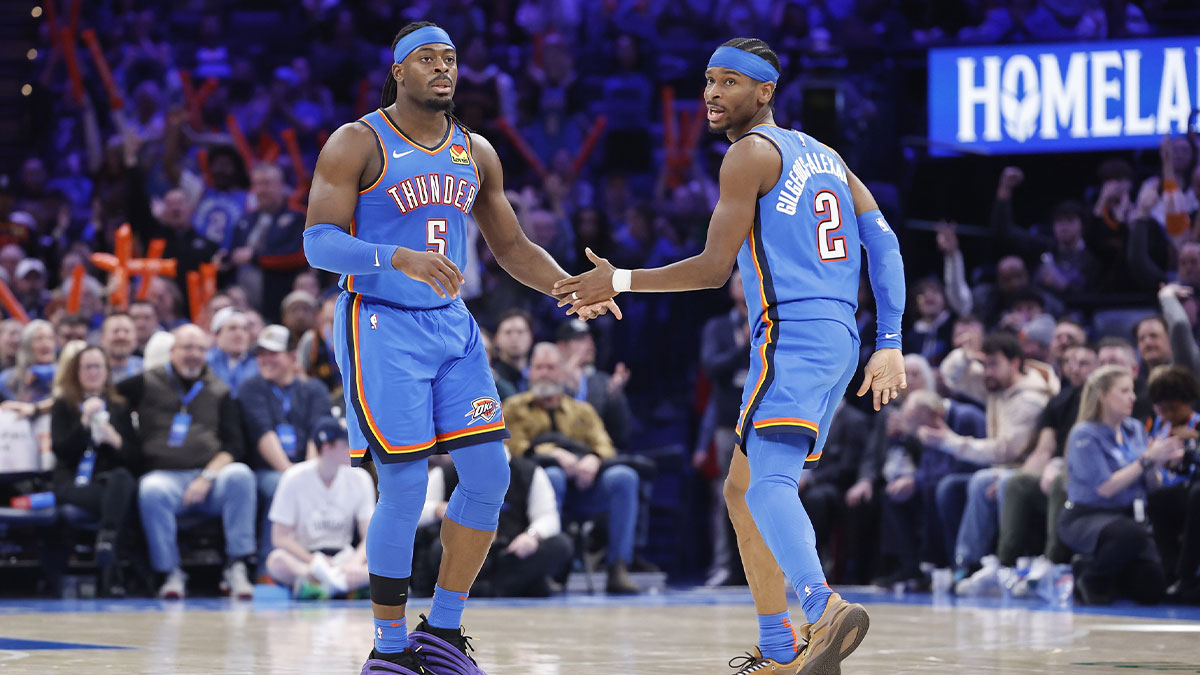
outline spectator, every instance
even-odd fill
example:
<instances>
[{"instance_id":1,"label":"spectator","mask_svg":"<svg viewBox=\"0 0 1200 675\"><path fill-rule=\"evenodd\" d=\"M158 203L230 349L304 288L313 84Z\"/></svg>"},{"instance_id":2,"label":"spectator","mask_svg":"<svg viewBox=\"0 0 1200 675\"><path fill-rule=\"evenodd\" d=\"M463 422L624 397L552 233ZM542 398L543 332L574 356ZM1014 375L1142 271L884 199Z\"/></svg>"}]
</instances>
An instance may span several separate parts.
<instances>
[{"instance_id":1,"label":"spectator","mask_svg":"<svg viewBox=\"0 0 1200 675\"><path fill-rule=\"evenodd\" d=\"M149 289L147 298L154 308L158 322L163 328L172 330L186 322L182 317L181 313L184 308L182 296L178 285L161 277L153 277L148 281Z\"/></svg>"},{"instance_id":2,"label":"spectator","mask_svg":"<svg viewBox=\"0 0 1200 675\"><path fill-rule=\"evenodd\" d=\"M1085 604L1107 604L1117 592L1143 603L1157 603L1164 593L1165 581L1162 561L1138 504L1144 505L1147 489L1155 486L1159 470L1183 456L1182 440L1175 436L1148 442L1143 425L1131 416L1135 397L1132 372L1118 366L1102 366L1089 376L1082 394L1078 421L1069 438L1067 491L1069 501L1060 518L1059 535L1078 556L1073 563L1077 597Z\"/></svg>"},{"instance_id":3,"label":"spectator","mask_svg":"<svg viewBox=\"0 0 1200 675\"><path fill-rule=\"evenodd\" d=\"M628 443L632 425L632 413L624 393L630 374L624 363L618 363L613 373L607 373L597 370L595 363L596 355L596 344L588 324L582 320L572 319L560 324L557 334L557 343L564 360L564 378L566 393L579 400L588 402L600 416L609 435L616 447L625 447Z\"/></svg>"},{"instance_id":4,"label":"spectator","mask_svg":"<svg viewBox=\"0 0 1200 675\"><path fill-rule=\"evenodd\" d=\"M509 310L500 316L494 338L496 357L492 365L499 392L502 400L514 393L525 391L528 387L529 356L533 338L532 319L528 312L521 310Z\"/></svg>"},{"instance_id":5,"label":"spectator","mask_svg":"<svg viewBox=\"0 0 1200 675\"><path fill-rule=\"evenodd\" d=\"M33 320L23 328L15 365L0 373L0 393L6 400L30 403L39 402L49 399L56 368L56 344L53 326L45 320Z\"/></svg>"},{"instance_id":6,"label":"spectator","mask_svg":"<svg viewBox=\"0 0 1200 675\"><path fill-rule=\"evenodd\" d=\"M315 297L306 291L296 290L287 294L281 305L282 324L294 335L299 336L314 327L318 303Z\"/></svg>"},{"instance_id":7,"label":"spectator","mask_svg":"<svg viewBox=\"0 0 1200 675\"><path fill-rule=\"evenodd\" d=\"M1053 331L1048 352L1049 364L1054 367L1056 373L1062 374L1066 353L1070 348L1086 344L1087 340L1086 333L1082 325L1078 322L1068 317L1059 318Z\"/></svg>"},{"instance_id":8,"label":"spectator","mask_svg":"<svg viewBox=\"0 0 1200 675\"><path fill-rule=\"evenodd\" d=\"M702 432L703 441L692 462L699 469L707 460L709 441L715 449L715 473L709 481L714 504L712 525L713 559L706 585L713 586L720 585L739 572L732 568L736 562L734 534L725 503L723 487L735 449L736 437L733 425L737 418L749 365L749 351L750 329L742 279L739 270L734 269L726 289L734 307L729 312L709 319L701 332L700 365L713 386L705 415L706 422L712 429L711 433Z\"/></svg>"},{"instance_id":9,"label":"spectator","mask_svg":"<svg viewBox=\"0 0 1200 675\"><path fill-rule=\"evenodd\" d=\"M196 234L206 239L221 251L228 252L232 249L235 225L241 218L246 209L247 191L246 170L241 157L232 146L219 146L208 149L208 171L212 184L207 186L197 203L191 219L191 225Z\"/></svg>"},{"instance_id":10,"label":"spectator","mask_svg":"<svg viewBox=\"0 0 1200 675\"><path fill-rule=\"evenodd\" d=\"M133 322L136 342L134 353L139 355L143 354L150 337L163 329L158 318L156 309L152 303L144 300L136 300L129 304L128 313Z\"/></svg>"},{"instance_id":11,"label":"spectator","mask_svg":"<svg viewBox=\"0 0 1200 675\"><path fill-rule=\"evenodd\" d=\"M578 401L563 394L562 356L555 344L541 343L535 347L529 369L530 391L510 397L505 404L505 416L511 436L507 445L514 456L536 455L548 464L546 472L555 489L560 507L566 512L582 515L606 514L608 522L607 589L609 593L637 593L639 589L628 575L627 567L632 560L638 503L638 475L632 468L611 462L617 456L612 443L594 409L584 401Z\"/></svg>"},{"instance_id":12,"label":"spectator","mask_svg":"<svg viewBox=\"0 0 1200 675\"><path fill-rule=\"evenodd\" d=\"M26 311L27 315L33 318L43 318L45 310L51 299L51 295L47 288L47 271L44 263L36 258L26 258L18 263L15 270L13 291L18 301Z\"/></svg>"},{"instance_id":13,"label":"spectator","mask_svg":"<svg viewBox=\"0 0 1200 675\"><path fill-rule=\"evenodd\" d=\"M511 478L496 536L483 568L472 589L472 595L508 597L513 596L548 597L556 587L552 580L565 570L571 558L573 546L569 537L562 533L559 511L554 489L544 469L531 460L509 455ZM419 523L422 527L441 522L448 504L448 497L458 482L457 472L451 462L442 467L433 467L430 472L425 505ZM436 538L429 553L429 569L437 570L440 566L442 551L440 540Z\"/></svg>"},{"instance_id":14,"label":"spectator","mask_svg":"<svg viewBox=\"0 0 1200 675\"><path fill-rule=\"evenodd\" d=\"M6 319L0 322L0 370L11 368L16 364L17 357L19 350L23 325L17 319Z\"/></svg>"},{"instance_id":15,"label":"spectator","mask_svg":"<svg viewBox=\"0 0 1200 675\"><path fill-rule=\"evenodd\" d=\"M924 445L914 431L923 427L944 428L963 437L982 438L986 435L986 420L983 411L973 404L942 398L932 386L913 389L910 379L909 390L904 396L900 411L887 417L889 447L880 473L885 485L882 500L881 555L894 561L892 571L873 583L890 589L897 582L914 582L920 578L919 562L925 561L940 567L949 564L953 552L947 549L947 534L937 507L936 494L940 480L949 475L969 476L981 468L979 464L955 458L938 447Z\"/></svg>"},{"instance_id":16,"label":"spectator","mask_svg":"<svg viewBox=\"0 0 1200 675\"><path fill-rule=\"evenodd\" d=\"M116 382L143 372L143 358L134 354L137 343L135 323L128 313L114 312L104 319L101 329L100 344L108 358L112 380Z\"/></svg>"},{"instance_id":17,"label":"spectator","mask_svg":"<svg viewBox=\"0 0 1200 675\"><path fill-rule=\"evenodd\" d=\"M243 384L259 373L258 364L250 350L251 340L245 315L230 307L221 310L214 316L211 325L211 332L215 337L215 344L209 351L206 357L206 362L214 374L225 383L232 395L236 398Z\"/></svg>"},{"instance_id":18,"label":"spectator","mask_svg":"<svg viewBox=\"0 0 1200 675\"><path fill-rule=\"evenodd\" d=\"M67 314L65 312L58 315L54 321L56 341L59 348L74 340L88 342L90 324L89 319L80 314Z\"/></svg>"},{"instance_id":19,"label":"spectator","mask_svg":"<svg viewBox=\"0 0 1200 675\"><path fill-rule=\"evenodd\" d=\"M166 331L157 331L147 343L143 360L143 371L164 366L169 362L171 349L174 343L174 334Z\"/></svg>"},{"instance_id":20,"label":"spectator","mask_svg":"<svg viewBox=\"0 0 1200 675\"><path fill-rule=\"evenodd\" d=\"M366 533L375 504L375 488L370 475L363 469L350 466L347 433L342 423L330 417L315 419L312 428L312 439L317 449L314 457L293 465L283 473L269 511L273 549L265 560L265 568L275 581L291 589L296 597L311 597L315 585L324 596L341 595L366 587L369 579L366 563ZM356 548L351 545L356 532L360 541Z\"/></svg>"},{"instance_id":21,"label":"spectator","mask_svg":"<svg viewBox=\"0 0 1200 675\"><path fill-rule=\"evenodd\" d=\"M308 377L321 381L330 391L331 401L342 401L342 383L339 369L334 354L333 339L333 322L336 309L337 295L331 295L322 302L317 318L316 325L302 336L297 349L300 371Z\"/></svg>"},{"instance_id":22,"label":"spectator","mask_svg":"<svg viewBox=\"0 0 1200 675\"><path fill-rule=\"evenodd\" d=\"M1041 550L1043 555L1034 562L1022 588L1027 590L1047 572L1051 564L1067 562L1070 556L1062 547L1057 534L1058 519L1066 500L1064 467L1068 436L1077 418L1084 383L1098 365L1096 352L1088 346L1080 345L1067 348L1063 366L1064 387L1048 403L1039 416L1033 445L1017 473L1011 476L1004 486L997 553L999 564L1004 567L1013 567L1020 556Z\"/></svg>"},{"instance_id":23,"label":"spectator","mask_svg":"<svg viewBox=\"0 0 1200 675\"><path fill-rule=\"evenodd\" d=\"M254 532L256 500L254 473L241 461L243 446L239 409L227 386L204 364L210 337L198 327L188 324L176 329L168 363L122 381L117 389L138 416L143 468L147 471L139 480L139 507L153 569L166 577L158 597L179 600L186 594L186 576L180 565L176 536L178 516L188 512L221 517L227 558L221 589L243 600L253 595L245 561L255 552Z\"/></svg>"},{"instance_id":24,"label":"spectator","mask_svg":"<svg viewBox=\"0 0 1200 675\"><path fill-rule=\"evenodd\" d=\"M1110 290L1120 292L1133 287L1127 259L1130 246L1130 223L1134 214L1134 205L1129 198L1133 185L1133 167L1123 160L1113 159L1101 163L1096 171L1102 183L1093 208L1089 232L1085 235L1089 249L1096 257L1101 269L1105 269L1104 282L1097 290Z\"/></svg>"},{"instance_id":25,"label":"spectator","mask_svg":"<svg viewBox=\"0 0 1200 675\"><path fill-rule=\"evenodd\" d=\"M1197 343L1195 330L1197 311L1197 305L1194 296L1194 288L1177 283L1165 284L1159 291L1158 296L1163 319L1167 326L1168 340L1174 363L1182 366L1194 372L1200 369L1200 347ZM1200 258L1200 243L1192 242L1195 254ZM1196 263L1200 267L1200 259Z\"/></svg>"},{"instance_id":26,"label":"spectator","mask_svg":"<svg viewBox=\"0 0 1200 675\"><path fill-rule=\"evenodd\" d=\"M1058 393L1060 385L1057 377L1046 364L1024 359L1018 342L1012 334L999 333L988 336L978 354L959 349L948 355L941 368L944 383L952 391L966 393L973 398L986 400L987 438L966 438L942 428L924 427L918 430L919 439L927 445L934 445L957 458L992 467L973 473L966 486L967 498L954 549L954 563L960 574L979 563L990 550L998 528L1000 507L996 497L1003 494L1003 483L1013 472L1012 466L1033 436L1037 417L1051 396ZM957 515L952 494L961 490L962 478L952 476L945 479L939 489L938 499L945 523L953 530ZM998 561L990 559L978 575L960 582L961 592L989 586L995 579Z\"/></svg>"},{"instance_id":27,"label":"spectator","mask_svg":"<svg viewBox=\"0 0 1200 675\"><path fill-rule=\"evenodd\" d=\"M250 465L255 468L260 509L264 516L260 533L260 560L265 560L270 548L269 523L265 520L282 473L293 465L317 454L311 444L316 421L331 415L330 398L327 388L317 380L298 378L294 341L285 327L275 324L265 328L260 335L254 350L259 374L252 376L243 383L238 393L238 401L247 432L247 439L255 450L248 452Z\"/></svg>"},{"instance_id":28,"label":"spectator","mask_svg":"<svg viewBox=\"0 0 1200 675\"><path fill-rule=\"evenodd\" d=\"M303 214L289 208L282 168L272 163L263 163L255 166L251 173L251 191L257 202L255 210L246 213L235 225L230 262L235 269L236 284L246 290L252 305L265 309L267 321L278 322L281 317L275 313L291 289L296 276L308 267L302 248Z\"/></svg>"},{"instance_id":29,"label":"spectator","mask_svg":"<svg viewBox=\"0 0 1200 675\"><path fill-rule=\"evenodd\" d=\"M1153 409L1149 402L1144 383L1139 387L1136 379L1139 374L1140 368L1135 350L1128 340L1118 337L1111 337L1100 340L1097 344L1097 365L1120 365L1135 374L1135 391L1137 399L1134 405L1133 416L1142 421L1149 421L1153 416Z\"/></svg>"},{"instance_id":30,"label":"spectator","mask_svg":"<svg viewBox=\"0 0 1200 675\"><path fill-rule=\"evenodd\" d=\"M977 286L974 292L973 307L987 326L995 326L1005 313L1016 306L1020 302L1030 300L1030 296L1034 296L1040 303L1043 310L1055 316L1062 314L1062 306L1060 302L1032 288L1028 269L1023 259L1016 256L1006 256L997 263L996 280L994 285L985 284Z\"/></svg>"},{"instance_id":31,"label":"spectator","mask_svg":"<svg viewBox=\"0 0 1200 675\"><path fill-rule=\"evenodd\" d=\"M953 224L939 223L936 242L944 257L943 281L928 279L917 283L913 289L914 305L917 310L917 317L904 333L904 353L919 353L936 365L951 348L951 339L954 317L969 315L973 307L973 299L967 283L963 259Z\"/></svg>"},{"instance_id":32,"label":"spectator","mask_svg":"<svg viewBox=\"0 0 1200 675\"><path fill-rule=\"evenodd\" d=\"M1149 514L1168 580L1173 583L1169 593L1174 597L1192 603L1200 601L1200 483L1195 466L1174 466L1168 465L1160 477L1163 486L1149 494ZM1155 417L1148 432L1152 441L1178 437L1194 454L1197 443L1200 414L1193 409L1193 403L1200 398L1200 383L1193 372L1181 366L1161 366L1151 373L1148 384L1149 398L1155 410Z\"/></svg>"},{"instance_id":33,"label":"spectator","mask_svg":"<svg viewBox=\"0 0 1200 675\"><path fill-rule=\"evenodd\" d=\"M57 503L74 505L98 517L98 529L95 542L95 553L102 595L123 594L122 585L118 577L119 567L112 567L135 493L135 482L129 468L137 457L136 436L127 406L113 388L106 356L101 347L89 346L78 352L65 364L61 395L55 398L51 412L51 440L56 461L54 483Z\"/></svg>"},{"instance_id":34,"label":"spectator","mask_svg":"<svg viewBox=\"0 0 1200 675\"><path fill-rule=\"evenodd\" d=\"M1084 208L1079 202L1069 201L1059 204L1055 209L1053 216L1054 248L1043 255L1036 276L1038 283L1055 294L1080 293L1092 289L1099 270L1097 261L1087 248L1083 238Z\"/></svg>"},{"instance_id":35,"label":"spectator","mask_svg":"<svg viewBox=\"0 0 1200 675\"><path fill-rule=\"evenodd\" d=\"M1158 366L1173 363L1173 355L1170 341L1168 337L1167 326L1165 319L1157 314L1143 319L1135 325L1133 335L1141 361L1137 375L1138 391L1144 391L1145 384L1151 370Z\"/></svg>"}]
</instances>

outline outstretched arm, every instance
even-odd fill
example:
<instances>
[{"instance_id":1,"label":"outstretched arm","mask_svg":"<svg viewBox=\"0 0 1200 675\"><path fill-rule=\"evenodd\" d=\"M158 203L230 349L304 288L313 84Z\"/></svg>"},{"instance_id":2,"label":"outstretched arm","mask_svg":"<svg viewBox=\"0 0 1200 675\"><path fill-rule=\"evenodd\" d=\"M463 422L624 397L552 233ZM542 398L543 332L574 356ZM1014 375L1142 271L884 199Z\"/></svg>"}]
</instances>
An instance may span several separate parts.
<instances>
[{"instance_id":1,"label":"outstretched arm","mask_svg":"<svg viewBox=\"0 0 1200 675\"><path fill-rule=\"evenodd\" d=\"M753 224L755 208L760 195L770 190L779 178L782 162L780 155L771 142L757 135L753 135L731 145L723 161L720 174L720 198L711 218L704 250L697 255L660 268L634 270L630 273L625 290L641 292L676 292L720 287L728 281L740 247L747 237ZM573 308L605 300L616 295L613 281L614 267L588 250L588 257L597 266L592 271L555 284L555 293L561 296L572 295Z\"/></svg>"},{"instance_id":2,"label":"outstretched arm","mask_svg":"<svg viewBox=\"0 0 1200 675\"><path fill-rule=\"evenodd\" d=\"M503 269L519 282L542 293L556 297L564 294L554 292L554 283L569 276L544 249L528 239L521 227L514 211L504 192L503 170L496 151L485 138L477 134L471 134L472 153L480 170L480 193L472 208L472 214L492 254ZM619 319L620 313L614 304L600 311L588 312L587 318L612 310ZM592 304L602 304L610 298L603 298Z\"/></svg>"}]
</instances>

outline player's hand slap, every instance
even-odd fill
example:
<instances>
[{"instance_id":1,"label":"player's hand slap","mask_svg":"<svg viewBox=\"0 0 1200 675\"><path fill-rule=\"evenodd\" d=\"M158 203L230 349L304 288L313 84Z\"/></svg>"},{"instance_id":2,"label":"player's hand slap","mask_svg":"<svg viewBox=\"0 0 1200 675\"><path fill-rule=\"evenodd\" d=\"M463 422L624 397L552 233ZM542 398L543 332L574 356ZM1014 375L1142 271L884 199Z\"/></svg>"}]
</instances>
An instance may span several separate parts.
<instances>
[{"instance_id":1,"label":"player's hand slap","mask_svg":"<svg viewBox=\"0 0 1200 675\"><path fill-rule=\"evenodd\" d=\"M465 280L455 263L444 255L434 251L417 251L403 247L398 247L392 261L392 266L411 278L428 284L441 297L457 298L461 285Z\"/></svg>"},{"instance_id":2,"label":"player's hand slap","mask_svg":"<svg viewBox=\"0 0 1200 675\"><path fill-rule=\"evenodd\" d=\"M875 351L864 368L864 377L862 385L857 393L861 398L868 390L872 391L874 410L879 411L882 406L899 397L900 390L907 388L903 354L900 349L886 348Z\"/></svg>"},{"instance_id":3,"label":"player's hand slap","mask_svg":"<svg viewBox=\"0 0 1200 675\"><path fill-rule=\"evenodd\" d=\"M559 298L558 306L572 305L566 314L570 315L578 313L585 307L600 305L610 300L617 295L612 283L614 268L607 260L596 255L589 247L584 252L596 268L585 273L556 282L551 293ZM613 313L619 316L619 312Z\"/></svg>"}]
</instances>

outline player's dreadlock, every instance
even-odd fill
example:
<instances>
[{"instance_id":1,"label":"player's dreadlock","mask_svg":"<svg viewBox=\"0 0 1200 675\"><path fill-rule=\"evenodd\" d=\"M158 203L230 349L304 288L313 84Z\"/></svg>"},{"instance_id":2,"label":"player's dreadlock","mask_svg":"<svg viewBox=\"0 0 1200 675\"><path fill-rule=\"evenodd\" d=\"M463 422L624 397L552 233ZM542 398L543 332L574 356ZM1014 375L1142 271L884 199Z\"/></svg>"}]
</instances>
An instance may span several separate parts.
<instances>
[{"instance_id":1,"label":"player's dreadlock","mask_svg":"<svg viewBox=\"0 0 1200 675\"><path fill-rule=\"evenodd\" d=\"M780 61L777 55L769 46L765 41L757 38L734 38L722 44L721 46L732 47L746 51L762 58L769 62L778 72L782 73ZM773 105L774 93L770 102L768 103Z\"/></svg>"},{"instance_id":2,"label":"player's dreadlock","mask_svg":"<svg viewBox=\"0 0 1200 675\"><path fill-rule=\"evenodd\" d=\"M381 92L380 108L385 108L395 103L398 95L398 86L389 66L387 78ZM392 52L400 40L409 34L421 28L428 27L438 27L435 23L427 21L420 21L411 23L403 27L394 38L391 46ZM465 134L469 134L473 131L460 121L451 111L445 112L454 123L463 129Z\"/></svg>"}]
</instances>

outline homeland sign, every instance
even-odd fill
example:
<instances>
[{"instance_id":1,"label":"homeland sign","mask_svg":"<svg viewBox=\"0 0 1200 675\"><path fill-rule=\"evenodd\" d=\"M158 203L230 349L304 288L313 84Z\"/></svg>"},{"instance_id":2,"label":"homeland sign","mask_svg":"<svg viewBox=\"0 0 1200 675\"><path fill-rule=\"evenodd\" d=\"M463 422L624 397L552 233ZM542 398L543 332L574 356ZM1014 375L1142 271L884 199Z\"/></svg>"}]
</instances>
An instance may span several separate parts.
<instances>
[{"instance_id":1,"label":"homeland sign","mask_svg":"<svg viewBox=\"0 0 1200 675\"><path fill-rule=\"evenodd\" d=\"M993 154L1112 150L1155 146L1163 135L1185 133L1192 110L1200 106L1200 37L1173 38L1035 45L931 49L928 58L929 84L929 135L935 155L967 150Z\"/></svg>"}]
</instances>

